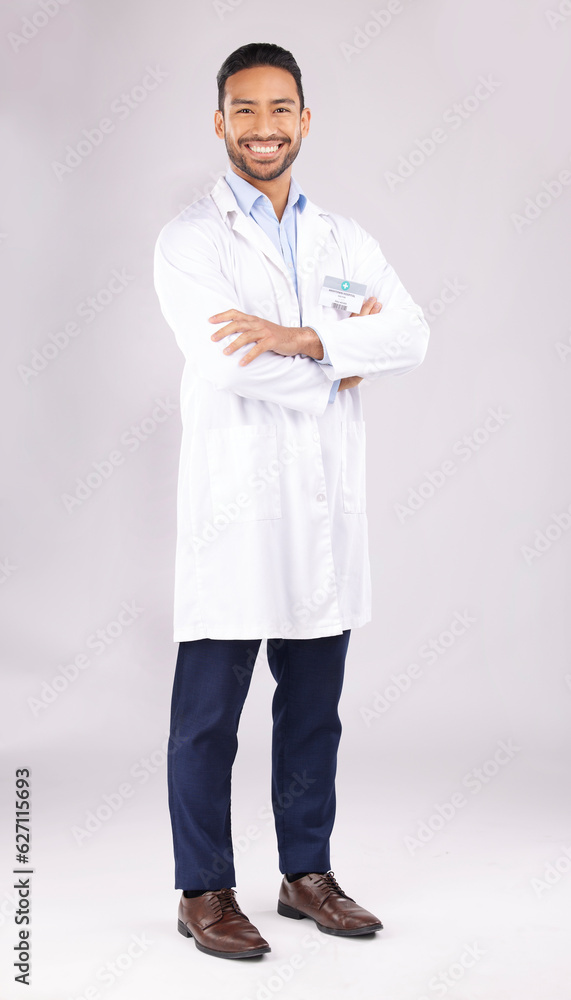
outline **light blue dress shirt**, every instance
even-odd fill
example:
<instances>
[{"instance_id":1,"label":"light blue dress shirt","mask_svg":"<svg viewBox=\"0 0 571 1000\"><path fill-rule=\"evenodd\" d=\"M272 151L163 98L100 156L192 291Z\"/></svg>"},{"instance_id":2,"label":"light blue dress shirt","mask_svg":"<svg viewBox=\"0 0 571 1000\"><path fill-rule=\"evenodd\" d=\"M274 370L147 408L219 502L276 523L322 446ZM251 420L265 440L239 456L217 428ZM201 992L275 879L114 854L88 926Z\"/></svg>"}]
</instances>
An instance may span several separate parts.
<instances>
[{"instance_id":1,"label":"light blue dress shirt","mask_svg":"<svg viewBox=\"0 0 571 1000\"><path fill-rule=\"evenodd\" d=\"M278 220L272 204L268 197L228 167L225 177L235 196L239 207L246 216L250 215L269 237L282 256L292 279L299 302L297 275L297 211L303 212L307 199L297 182L291 176L288 200L281 221ZM328 402L334 402L340 380L333 381ZM323 359L312 359L322 364L330 364L330 359L323 344L324 355Z\"/></svg>"}]
</instances>

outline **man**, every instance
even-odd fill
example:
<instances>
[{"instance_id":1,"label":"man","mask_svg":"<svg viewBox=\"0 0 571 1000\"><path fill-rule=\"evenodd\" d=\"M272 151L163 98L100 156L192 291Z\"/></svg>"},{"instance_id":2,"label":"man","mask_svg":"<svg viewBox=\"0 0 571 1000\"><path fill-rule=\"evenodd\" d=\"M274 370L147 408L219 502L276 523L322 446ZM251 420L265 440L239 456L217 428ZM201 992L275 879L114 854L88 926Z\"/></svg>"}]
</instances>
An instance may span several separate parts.
<instances>
[{"instance_id":1,"label":"man","mask_svg":"<svg viewBox=\"0 0 571 1000\"><path fill-rule=\"evenodd\" d=\"M380 930L382 922L343 891L330 868L329 841L334 821L336 758L341 731L338 708L350 631L372 620L365 497L365 434L359 382L409 371L423 361L430 332L422 314L373 240L354 220L324 211L306 198L290 172L310 125L310 110L305 107L299 67L290 53L274 44L245 45L227 57L218 74L219 107L215 114L215 132L225 143L231 166L209 195L192 204L161 230L155 250L155 285L163 313L186 359L181 388L182 441L179 471L174 640L179 643L172 698L168 783L175 861L175 888L182 890L177 928L207 954L228 958L250 957L272 950L237 904L231 834L231 771L237 748L237 728L260 644L267 639L267 661L277 684L272 704L272 801L282 877L277 912L295 919L310 917L324 933L351 936Z\"/></svg>"}]
</instances>

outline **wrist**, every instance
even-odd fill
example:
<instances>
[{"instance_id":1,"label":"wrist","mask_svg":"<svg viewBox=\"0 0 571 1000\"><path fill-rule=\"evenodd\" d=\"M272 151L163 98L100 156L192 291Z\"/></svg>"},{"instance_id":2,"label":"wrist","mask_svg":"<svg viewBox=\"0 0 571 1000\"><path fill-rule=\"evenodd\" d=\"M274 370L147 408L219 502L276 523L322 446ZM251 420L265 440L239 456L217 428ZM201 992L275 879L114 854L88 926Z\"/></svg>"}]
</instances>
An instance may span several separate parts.
<instances>
[{"instance_id":1,"label":"wrist","mask_svg":"<svg viewBox=\"0 0 571 1000\"><path fill-rule=\"evenodd\" d=\"M303 351L301 352L316 360L322 360L324 356L324 351L322 341L314 330L309 327L301 327Z\"/></svg>"}]
</instances>

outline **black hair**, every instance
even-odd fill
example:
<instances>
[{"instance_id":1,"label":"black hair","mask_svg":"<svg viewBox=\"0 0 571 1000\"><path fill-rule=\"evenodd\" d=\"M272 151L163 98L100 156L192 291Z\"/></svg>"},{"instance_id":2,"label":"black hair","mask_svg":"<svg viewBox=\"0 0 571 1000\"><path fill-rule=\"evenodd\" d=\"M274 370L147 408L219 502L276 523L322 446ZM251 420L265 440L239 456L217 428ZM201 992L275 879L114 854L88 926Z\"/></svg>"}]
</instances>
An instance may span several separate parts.
<instances>
[{"instance_id":1,"label":"black hair","mask_svg":"<svg viewBox=\"0 0 571 1000\"><path fill-rule=\"evenodd\" d=\"M297 63L291 52L273 43L249 43L237 49L226 58L217 75L218 95L218 108L223 114L226 79L241 70L261 66L273 66L286 70L294 77L300 102L300 112L304 107L304 97L301 79L301 72Z\"/></svg>"}]
</instances>

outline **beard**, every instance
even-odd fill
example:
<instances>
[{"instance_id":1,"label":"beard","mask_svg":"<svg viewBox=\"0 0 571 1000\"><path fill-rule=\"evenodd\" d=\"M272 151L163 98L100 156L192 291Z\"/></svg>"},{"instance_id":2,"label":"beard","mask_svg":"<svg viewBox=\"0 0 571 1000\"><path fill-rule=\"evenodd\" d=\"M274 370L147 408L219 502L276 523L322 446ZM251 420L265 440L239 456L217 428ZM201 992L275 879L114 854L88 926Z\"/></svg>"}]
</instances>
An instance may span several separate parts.
<instances>
[{"instance_id":1,"label":"beard","mask_svg":"<svg viewBox=\"0 0 571 1000\"><path fill-rule=\"evenodd\" d=\"M283 141L286 147L286 153L282 161L270 165L261 162L258 164L253 161L248 161L246 157L242 152L240 146L230 145L225 135L225 143L228 156L231 162L243 172L254 179L261 180L272 180L277 178L290 167L297 157L301 146L301 135L296 143L289 140L275 140L278 142ZM289 150L287 148L289 142Z\"/></svg>"}]
</instances>

